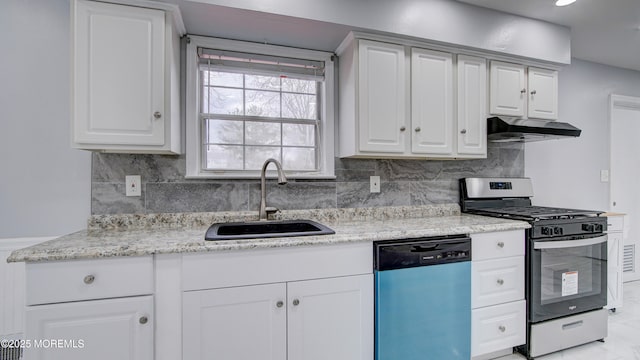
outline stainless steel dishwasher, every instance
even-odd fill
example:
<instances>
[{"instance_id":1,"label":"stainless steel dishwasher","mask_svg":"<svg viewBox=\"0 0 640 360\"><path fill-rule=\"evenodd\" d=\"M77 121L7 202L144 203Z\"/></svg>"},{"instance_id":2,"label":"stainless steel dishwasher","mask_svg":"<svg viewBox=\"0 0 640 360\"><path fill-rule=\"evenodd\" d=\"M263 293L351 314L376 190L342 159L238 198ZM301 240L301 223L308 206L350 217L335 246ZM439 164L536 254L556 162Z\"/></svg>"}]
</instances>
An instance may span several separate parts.
<instances>
[{"instance_id":1,"label":"stainless steel dishwasher","mask_svg":"<svg viewBox=\"0 0 640 360\"><path fill-rule=\"evenodd\" d=\"M464 235L440 237L382 241L374 242L375 312L375 360L418 360L431 359L438 360L471 359L471 239Z\"/></svg>"}]
</instances>

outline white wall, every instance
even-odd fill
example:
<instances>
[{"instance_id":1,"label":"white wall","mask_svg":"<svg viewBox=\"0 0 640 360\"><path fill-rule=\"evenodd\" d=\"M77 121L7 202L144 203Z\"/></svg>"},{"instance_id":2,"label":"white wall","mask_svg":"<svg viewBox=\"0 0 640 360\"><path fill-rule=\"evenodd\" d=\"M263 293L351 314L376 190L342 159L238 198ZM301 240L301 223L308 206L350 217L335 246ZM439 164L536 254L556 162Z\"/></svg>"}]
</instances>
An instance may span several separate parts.
<instances>
[{"instance_id":1,"label":"white wall","mask_svg":"<svg viewBox=\"0 0 640 360\"><path fill-rule=\"evenodd\" d=\"M69 0L1 0L0 5L0 43L2 47L0 55L0 153L2 157L0 164L0 238L59 235L85 228L90 211L90 153L71 149L69 123L70 110L69 21Z\"/></svg>"},{"instance_id":2,"label":"white wall","mask_svg":"<svg viewBox=\"0 0 640 360\"><path fill-rule=\"evenodd\" d=\"M602 210L609 210L609 184L600 182L600 170L609 168L609 96L613 93L623 95L640 96L640 72L629 70L573 59L571 65L563 68L559 75L559 120L573 124L582 130L581 137L573 139L552 140L525 144L525 175L532 178L534 186L534 204L539 205L569 207ZM637 139L639 134L628 134Z\"/></svg>"},{"instance_id":3,"label":"white wall","mask_svg":"<svg viewBox=\"0 0 640 360\"><path fill-rule=\"evenodd\" d=\"M567 27L478 7L456 1L446 0L282 0L275 1L254 0L181 0L182 3L204 3L301 18L365 29L426 39L513 55L566 64L570 63L570 31ZM191 19L185 19L186 26L193 25ZM169 2L177 0L159 0ZM205 8L200 12L208 12Z\"/></svg>"}]
</instances>

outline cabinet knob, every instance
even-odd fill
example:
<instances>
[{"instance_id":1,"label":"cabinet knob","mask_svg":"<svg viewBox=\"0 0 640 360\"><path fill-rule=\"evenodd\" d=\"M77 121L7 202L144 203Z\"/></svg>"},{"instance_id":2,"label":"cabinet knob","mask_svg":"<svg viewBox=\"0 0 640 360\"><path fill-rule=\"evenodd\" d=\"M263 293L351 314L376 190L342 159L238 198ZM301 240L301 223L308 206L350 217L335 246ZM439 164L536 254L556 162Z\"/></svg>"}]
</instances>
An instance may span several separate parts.
<instances>
[{"instance_id":1,"label":"cabinet knob","mask_svg":"<svg viewBox=\"0 0 640 360\"><path fill-rule=\"evenodd\" d=\"M282 308L284 306L284 302L282 301L277 301L276 305L278 308Z\"/></svg>"},{"instance_id":2,"label":"cabinet knob","mask_svg":"<svg viewBox=\"0 0 640 360\"><path fill-rule=\"evenodd\" d=\"M148 322L148 318L147 316L143 316L139 318L139 323L142 324L146 324Z\"/></svg>"},{"instance_id":3,"label":"cabinet knob","mask_svg":"<svg viewBox=\"0 0 640 360\"><path fill-rule=\"evenodd\" d=\"M155 111L153 115L155 119L159 119L163 116L162 115L159 111Z\"/></svg>"},{"instance_id":4,"label":"cabinet knob","mask_svg":"<svg viewBox=\"0 0 640 360\"><path fill-rule=\"evenodd\" d=\"M521 94L525 94L526 92L526 88L523 88L520 92Z\"/></svg>"},{"instance_id":5,"label":"cabinet knob","mask_svg":"<svg viewBox=\"0 0 640 360\"><path fill-rule=\"evenodd\" d=\"M88 275L84 277L84 283L87 284L92 284L94 282L95 278L95 276L93 275Z\"/></svg>"},{"instance_id":6,"label":"cabinet knob","mask_svg":"<svg viewBox=\"0 0 640 360\"><path fill-rule=\"evenodd\" d=\"M530 93L532 94L530 95L534 95L538 92L536 90L532 90Z\"/></svg>"},{"instance_id":7,"label":"cabinet knob","mask_svg":"<svg viewBox=\"0 0 640 360\"><path fill-rule=\"evenodd\" d=\"M501 325L497 328L501 331L499 332L504 332L506 331L506 327L503 325Z\"/></svg>"},{"instance_id":8,"label":"cabinet knob","mask_svg":"<svg viewBox=\"0 0 640 360\"><path fill-rule=\"evenodd\" d=\"M405 126L401 126L400 129L400 131L405 131L406 129L406 127Z\"/></svg>"},{"instance_id":9,"label":"cabinet knob","mask_svg":"<svg viewBox=\"0 0 640 360\"><path fill-rule=\"evenodd\" d=\"M292 302L294 306L298 306L300 304L300 300L298 299L294 299L293 302Z\"/></svg>"},{"instance_id":10,"label":"cabinet knob","mask_svg":"<svg viewBox=\"0 0 640 360\"><path fill-rule=\"evenodd\" d=\"M416 127L415 130L415 132L420 132L421 130L421 128L420 127Z\"/></svg>"},{"instance_id":11,"label":"cabinet knob","mask_svg":"<svg viewBox=\"0 0 640 360\"><path fill-rule=\"evenodd\" d=\"M504 248L504 244L505 246L504 242L498 242L497 245L499 248Z\"/></svg>"},{"instance_id":12,"label":"cabinet knob","mask_svg":"<svg viewBox=\"0 0 640 360\"><path fill-rule=\"evenodd\" d=\"M463 129L459 132L462 134L466 134L467 132L467 130L465 129Z\"/></svg>"},{"instance_id":13,"label":"cabinet knob","mask_svg":"<svg viewBox=\"0 0 640 360\"><path fill-rule=\"evenodd\" d=\"M504 280L502 279L498 279L497 282L498 285L502 285L504 284Z\"/></svg>"}]
</instances>

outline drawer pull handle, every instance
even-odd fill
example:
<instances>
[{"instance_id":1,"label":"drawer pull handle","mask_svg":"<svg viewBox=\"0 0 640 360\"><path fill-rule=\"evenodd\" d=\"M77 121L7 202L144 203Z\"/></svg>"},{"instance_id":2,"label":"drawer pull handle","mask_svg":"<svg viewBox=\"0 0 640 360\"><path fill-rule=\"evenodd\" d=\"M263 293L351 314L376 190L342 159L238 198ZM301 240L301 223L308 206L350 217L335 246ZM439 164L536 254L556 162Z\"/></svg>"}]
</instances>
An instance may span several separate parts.
<instances>
[{"instance_id":1,"label":"drawer pull handle","mask_svg":"<svg viewBox=\"0 0 640 360\"><path fill-rule=\"evenodd\" d=\"M499 332L503 332L503 334L506 330L506 327L503 325L501 325L497 328L501 331Z\"/></svg>"},{"instance_id":2,"label":"drawer pull handle","mask_svg":"<svg viewBox=\"0 0 640 360\"><path fill-rule=\"evenodd\" d=\"M502 279L498 279L497 282L498 285L502 285L504 284L504 280Z\"/></svg>"},{"instance_id":3,"label":"drawer pull handle","mask_svg":"<svg viewBox=\"0 0 640 360\"><path fill-rule=\"evenodd\" d=\"M406 127L405 126L401 126L400 129L400 131L405 131L406 129Z\"/></svg>"},{"instance_id":4,"label":"drawer pull handle","mask_svg":"<svg viewBox=\"0 0 640 360\"><path fill-rule=\"evenodd\" d=\"M497 245L499 248L504 248L505 245L504 242L498 242Z\"/></svg>"},{"instance_id":5,"label":"drawer pull handle","mask_svg":"<svg viewBox=\"0 0 640 360\"><path fill-rule=\"evenodd\" d=\"M283 301L277 301L276 305L278 308L282 308L284 305Z\"/></svg>"},{"instance_id":6,"label":"drawer pull handle","mask_svg":"<svg viewBox=\"0 0 640 360\"><path fill-rule=\"evenodd\" d=\"M562 330L567 330L579 327L583 325L583 321L581 320L579 321L578 321L562 325Z\"/></svg>"},{"instance_id":7,"label":"drawer pull handle","mask_svg":"<svg viewBox=\"0 0 640 360\"><path fill-rule=\"evenodd\" d=\"M159 119L163 116L162 115L159 111L155 111L153 115L155 119Z\"/></svg>"},{"instance_id":8,"label":"drawer pull handle","mask_svg":"<svg viewBox=\"0 0 640 360\"><path fill-rule=\"evenodd\" d=\"M147 316L143 316L139 318L139 323L142 324L146 324L148 322L148 318Z\"/></svg>"},{"instance_id":9,"label":"drawer pull handle","mask_svg":"<svg viewBox=\"0 0 640 360\"><path fill-rule=\"evenodd\" d=\"M420 127L416 127L415 130L415 132L420 132L421 130L421 128Z\"/></svg>"},{"instance_id":10,"label":"drawer pull handle","mask_svg":"<svg viewBox=\"0 0 640 360\"><path fill-rule=\"evenodd\" d=\"M293 302L292 302L294 306L298 306L300 304L300 300L298 299L294 299Z\"/></svg>"},{"instance_id":11,"label":"drawer pull handle","mask_svg":"<svg viewBox=\"0 0 640 360\"><path fill-rule=\"evenodd\" d=\"M94 282L95 278L95 276L93 275L88 275L84 277L84 283L87 284L92 284Z\"/></svg>"}]
</instances>

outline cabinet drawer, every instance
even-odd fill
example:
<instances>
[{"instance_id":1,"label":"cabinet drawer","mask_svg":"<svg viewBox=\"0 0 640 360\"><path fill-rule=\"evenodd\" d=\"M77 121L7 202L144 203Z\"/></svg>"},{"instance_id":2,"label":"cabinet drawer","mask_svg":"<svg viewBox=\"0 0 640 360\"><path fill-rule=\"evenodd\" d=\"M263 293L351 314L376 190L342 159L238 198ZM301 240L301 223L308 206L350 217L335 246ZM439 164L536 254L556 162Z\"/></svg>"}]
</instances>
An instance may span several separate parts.
<instances>
[{"instance_id":1,"label":"cabinet drawer","mask_svg":"<svg viewBox=\"0 0 640 360\"><path fill-rule=\"evenodd\" d=\"M84 260L37 263L27 263L26 268L26 304L30 305L94 299L153 294L153 258L149 257L133 257L93 260Z\"/></svg>"},{"instance_id":2,"label":"cabinet drawer","mask_svg":"<svg viewBox=\"0 0 640 360\"><path fill-rule=\"evenodd\" d=\"M482 260L513 256L524 255L525 251L525 244L524 231L520 230L510 231L473 234L471 235L472 241L472 260Z\"/></svg>"},{"instance_id":3,"label":"cabinet drawer","mask_svg":"<svg viewBox=\"0 0 640 360\"><path fill-rule=\"evenodd\" d=\"M475 308L494 305L524 299L524 256L517 256L508 258L472 262L472 307Z\"/></svg>"},{"instance_id":4,"label":"cabinet drawer","mask_svg":"<svg viewBox=\"0 0 640 360\"><path fill-rule=\"evenodd\" d=\"M526 327L526 302L523 300L515 302L472 310L472 356L477 356L517 346L525 343Z\"/></svg>"},{"instance_id":5,"label":"cabinet drawer","mask_svg":"<svg viewBox=\"0 0 640 360\"><path fill-rule=\"evenodd\" d=\"M607 217L607 232L623 231L624 216L611 216Z\"/></svg>"}]
</instances>

